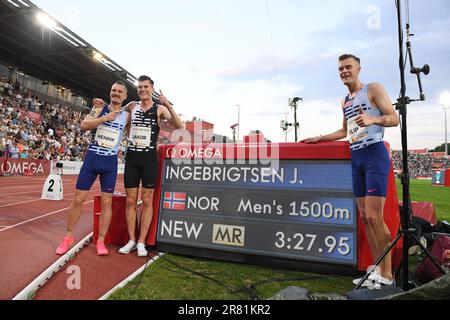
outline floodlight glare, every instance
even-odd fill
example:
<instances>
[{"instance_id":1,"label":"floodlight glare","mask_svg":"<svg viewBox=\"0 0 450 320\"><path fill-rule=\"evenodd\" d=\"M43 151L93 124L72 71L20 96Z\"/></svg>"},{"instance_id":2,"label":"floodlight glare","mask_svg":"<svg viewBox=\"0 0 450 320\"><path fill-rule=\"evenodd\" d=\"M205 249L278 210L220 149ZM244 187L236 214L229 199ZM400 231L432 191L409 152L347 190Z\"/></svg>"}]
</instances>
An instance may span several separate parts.
<instances>
[{"instance_id":1,"label":"floodlight glare","mask_svg":"<svg viewBox=\"0 0 450 320\"><path fill-rule=\"evenodd\" d=\"M104 59L102 54L98 52L94 52L94 58L99 61L102 61Z\"/></svg>"},{"instance_id":2,"label":"floodlight glare","mask_svg":"<svg viewBox=\"0 0 450 320\"><path fill-rule=\"evenodd\" d=\"M41 12L36 15L37 19L41 24L50 29L53 30L57 28L57 22L49 17L49 16Z\"/></svg>"}]
</instances>

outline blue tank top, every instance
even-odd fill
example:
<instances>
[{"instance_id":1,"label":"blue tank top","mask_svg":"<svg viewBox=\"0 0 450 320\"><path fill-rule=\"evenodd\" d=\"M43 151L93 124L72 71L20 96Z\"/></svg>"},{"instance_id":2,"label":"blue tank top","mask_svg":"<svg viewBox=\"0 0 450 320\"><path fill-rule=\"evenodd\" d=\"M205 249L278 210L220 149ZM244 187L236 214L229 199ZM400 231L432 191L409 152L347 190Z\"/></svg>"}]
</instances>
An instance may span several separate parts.
<instances>
[{"instance_id":1,"label":"blue tank top","mask_svg":"<svg viewBox=\"0 0 450 320\"><path fill-rule=\"evenodd\" d=\"M111 122L105 122L92 131L92 139L88 151L96 154L102 156L112 156L118 154L118 148L121 143L123 139L124 130L127 124L128 116L128 112L122 111L116 117L115 121ZM103 116L109 113L109 106L105 105L99 117Z\"/></svg>"},{"instance_id":2,"label":"blue tank top","mask_svg":"<svg viewBox=\"0 0 450 320\"><path fill-rule=\"evenodd\" d=\"M347 128L351 128L351 123L360 113L360 109L370 116L381 116L382 112L376 107L372 105L369 99L366 85L364 85L362 89L352 98L349 93L345 98L344 108L343 110L345 118L347 122ZM361 138L356 141L350 141L350 150L356 150L361 149L378 142L383 141L384 133L384 126L372 125L365 128L359 129L362 131Z\"/></svg>"}]
</instances>

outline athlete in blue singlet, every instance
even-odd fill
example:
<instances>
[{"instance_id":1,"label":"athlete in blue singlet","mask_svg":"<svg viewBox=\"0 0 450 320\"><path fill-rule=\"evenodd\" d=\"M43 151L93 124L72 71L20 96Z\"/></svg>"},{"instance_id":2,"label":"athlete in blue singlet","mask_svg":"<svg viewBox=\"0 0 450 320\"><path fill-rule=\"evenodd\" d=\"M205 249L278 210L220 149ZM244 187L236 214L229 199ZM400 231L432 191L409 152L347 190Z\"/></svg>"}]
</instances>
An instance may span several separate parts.
<instances>
[{"instance_id":1,"label":"athlete in blue singlet","mask_svg":"<svg viewBox=\"0 0 450 320\"><path fill-rule=\"evenodd\" d=\"M67 233L63 240L57 248L56 253L60 255L66 253L70 248L74 241L73 236L73 231L81 215L81 209L89 191L98 176L100 176L102 209L100 220L99 237L97 243L97 255L107 255L108 251L104 244L104 239L110 224L112 212L111 207L113 194L115 189L118 165L117 155L119 146L122 141L125 128L128 121L129 113L121 109L123 103L127 96L127 87L123 82L119 81L112 86L110 94L110 105L104 105L101 100L94 100L94 107L92 111L84 120L81 124L81 129L84 131L92 130L92 140L86 155L77 181L75 198L70 208L67 227Z\"/></svg>"},{"instance_id":2,"label":"athlete in blue singlet","mask_svg":"<svg viewBox=\"0 0 450 320\"><path fill-rule=\"evenodd\" d=\"M382 254L391 241L391 236L383 218L383 210L386 197L388 177L390 168L390 158L383 141L384 128L398 126L399 118L383 86L377 83L365 85L358 79L361 68L359 58L350 54L346 54L339 57L339 71L341 80L348 89L349 93L342 102L343 118L343 125L341 129L331 134L306 139L301 141L307 143L314 143L339 140L347 137L350 144L352 166L353 190L363 222L365 225L368 242L373 258L378 259ZM393 285L393 280L390 251L385 259L379 264L379 271L371 274L367 283L372 282L382 285ZM360 279L355 279L354 284L358 283Z\"/></svg>"}]
</instances>

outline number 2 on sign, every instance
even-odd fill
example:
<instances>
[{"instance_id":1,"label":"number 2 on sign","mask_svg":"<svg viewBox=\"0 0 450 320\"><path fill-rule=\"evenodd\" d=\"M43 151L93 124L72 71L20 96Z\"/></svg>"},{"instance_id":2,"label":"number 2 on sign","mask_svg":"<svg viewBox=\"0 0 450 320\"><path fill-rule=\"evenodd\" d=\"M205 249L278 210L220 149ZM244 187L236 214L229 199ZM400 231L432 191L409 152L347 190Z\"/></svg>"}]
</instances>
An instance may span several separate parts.
<instances>
[{"instance_id":1,"label":"number 2 on sign","mask_svg":"<svg viewBox=\"0 0 450 320\"><path fill-rule=\"evenodd\" d=\"M50 187L48 188L48 192L53 192L53 187L55 182L52 178L49 182L50 183Z\"/></svg>"}]
</instances>

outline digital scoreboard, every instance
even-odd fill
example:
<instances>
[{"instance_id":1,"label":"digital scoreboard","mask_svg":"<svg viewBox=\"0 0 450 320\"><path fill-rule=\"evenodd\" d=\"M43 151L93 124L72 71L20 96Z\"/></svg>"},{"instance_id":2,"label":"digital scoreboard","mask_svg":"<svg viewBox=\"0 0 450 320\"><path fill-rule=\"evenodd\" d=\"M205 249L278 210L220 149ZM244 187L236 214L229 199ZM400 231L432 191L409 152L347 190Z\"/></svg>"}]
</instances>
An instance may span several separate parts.
<instances>
[{"instance_id":1,"label":"digital scoreboard","mask_svg":"<svg viewBox=\"0 0 450 320\"><path fill-rule=\"evenodd\" d=\"M352 191L351 166L349 159L287 159L263 164L253 161L217 161L210 163L206 161L175 161L171 158L165 158L161 166L161 183L156 241L158 250L244 262L255 262L274 266L302 268L306 264L308 269L317 266L355 272L357 263L357 208Z\"/></svg>"}]
</instances>

